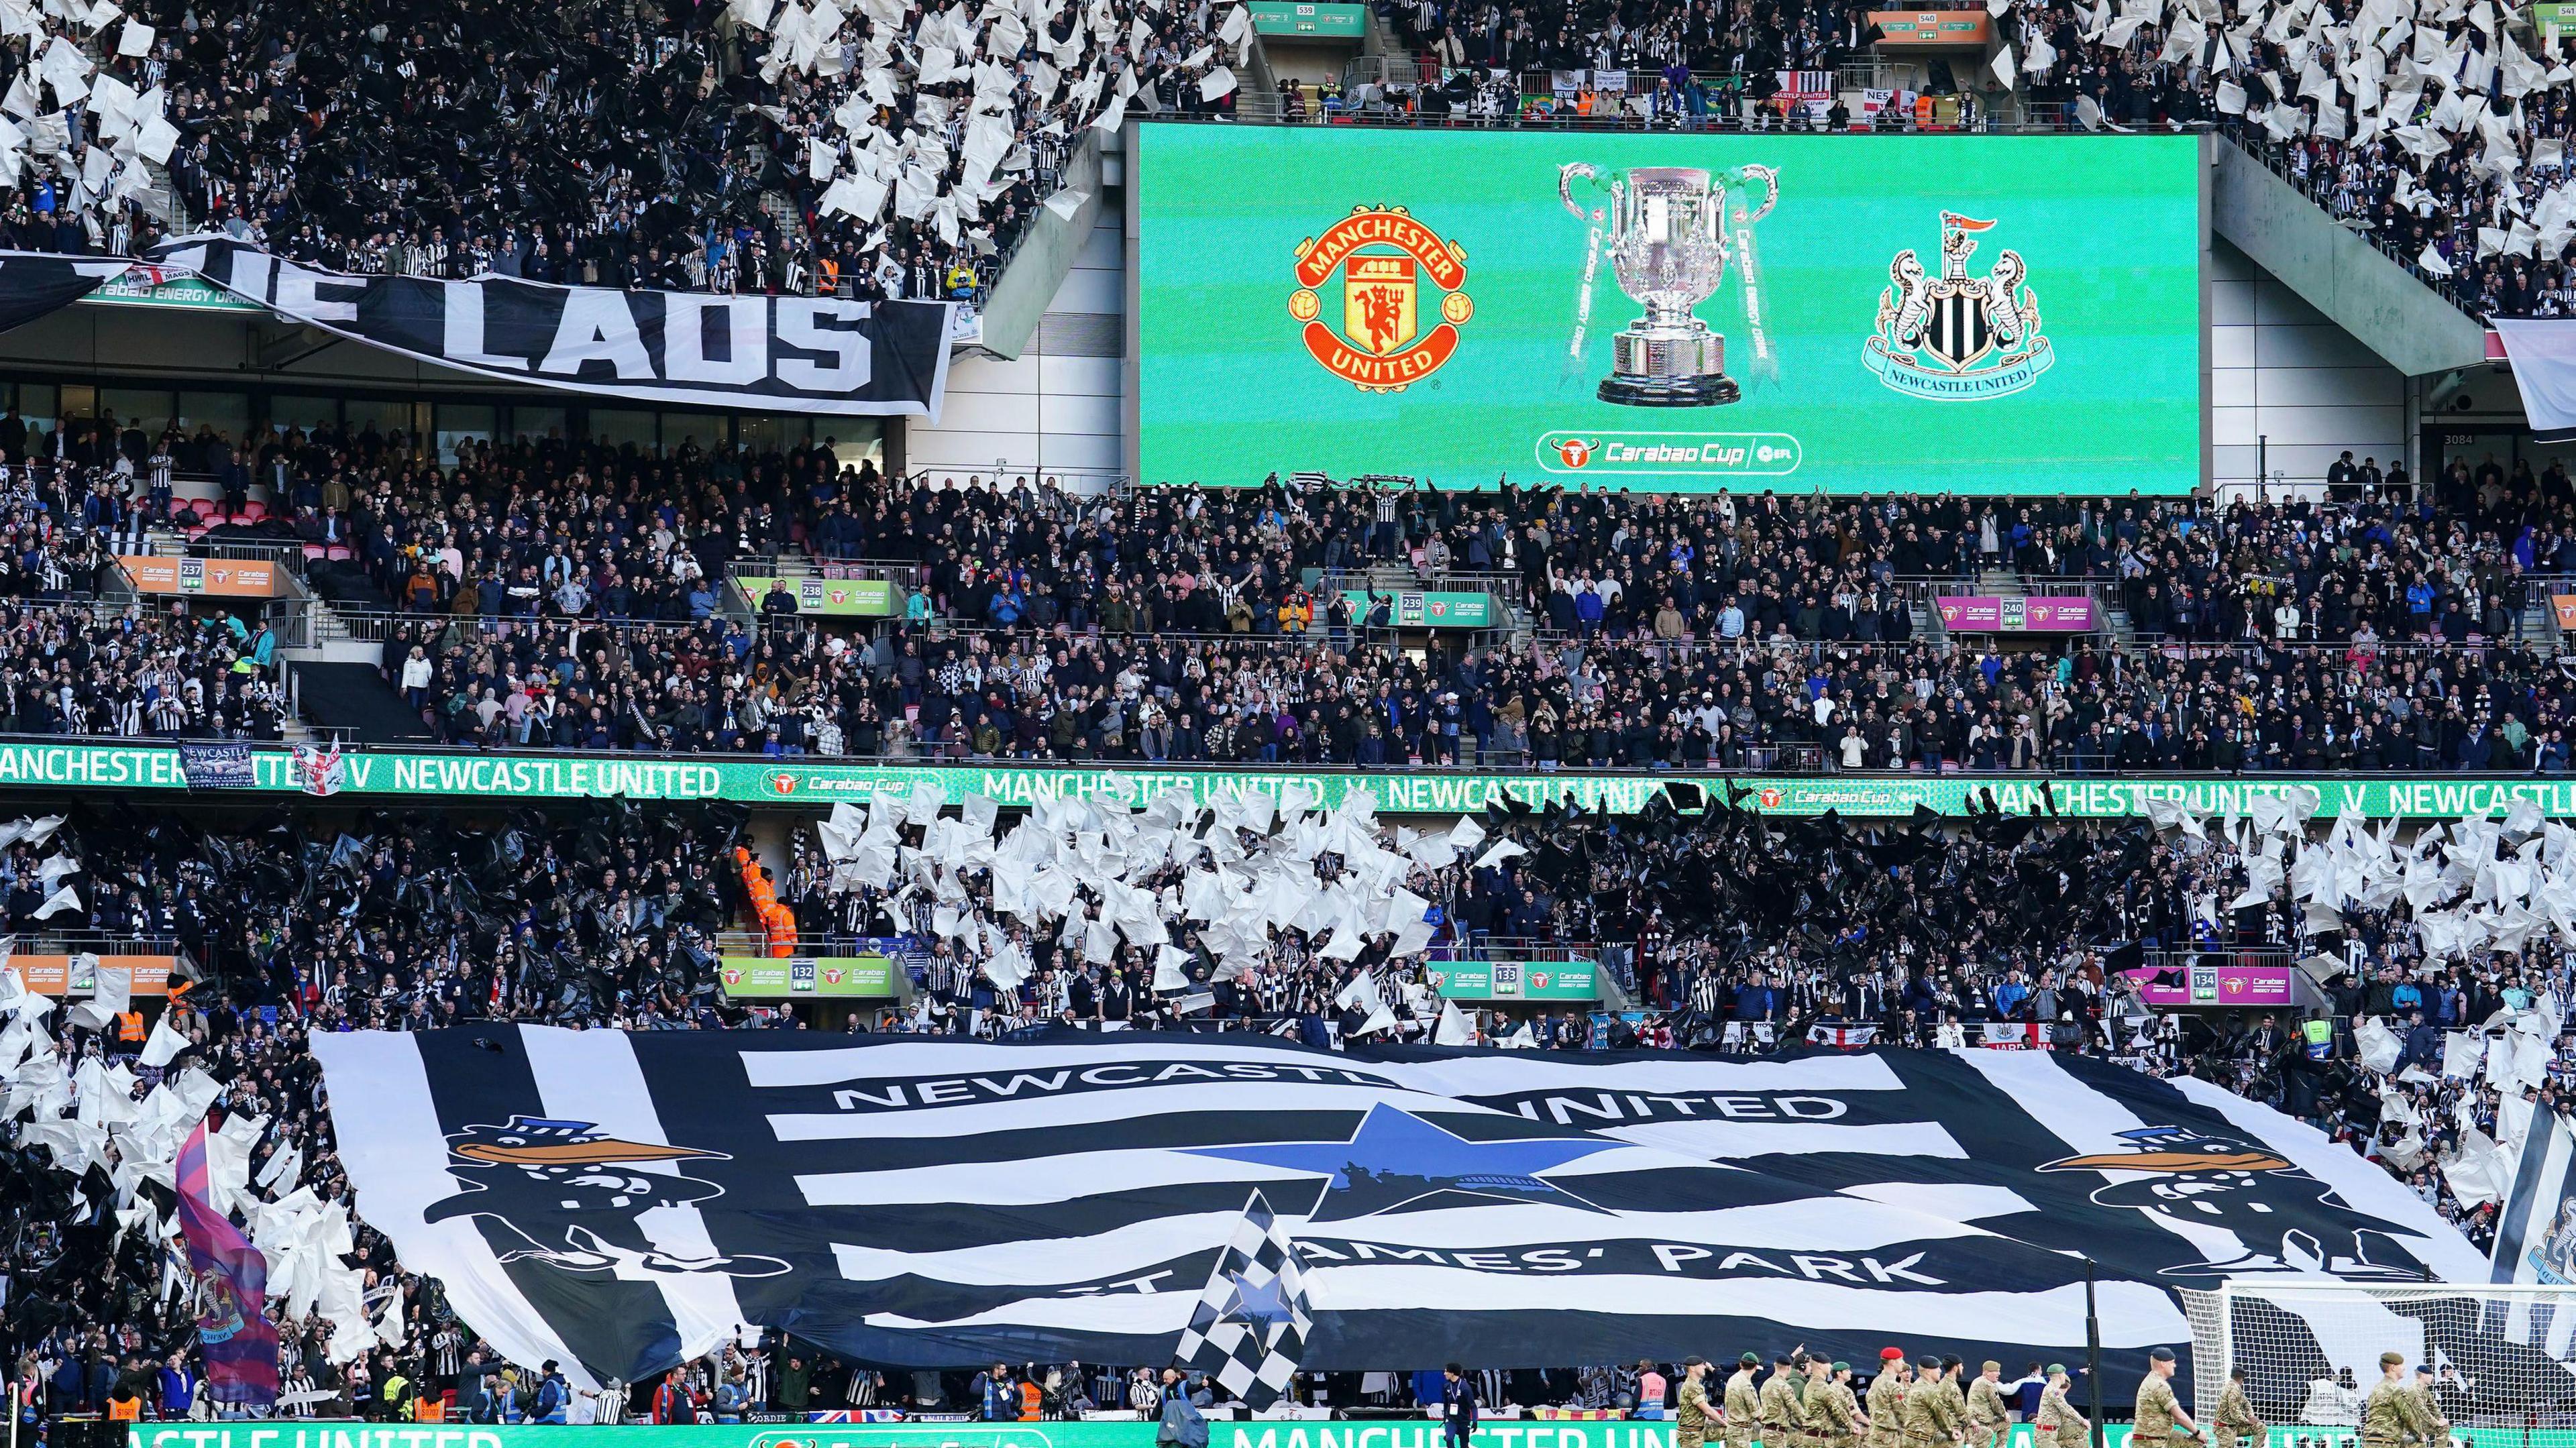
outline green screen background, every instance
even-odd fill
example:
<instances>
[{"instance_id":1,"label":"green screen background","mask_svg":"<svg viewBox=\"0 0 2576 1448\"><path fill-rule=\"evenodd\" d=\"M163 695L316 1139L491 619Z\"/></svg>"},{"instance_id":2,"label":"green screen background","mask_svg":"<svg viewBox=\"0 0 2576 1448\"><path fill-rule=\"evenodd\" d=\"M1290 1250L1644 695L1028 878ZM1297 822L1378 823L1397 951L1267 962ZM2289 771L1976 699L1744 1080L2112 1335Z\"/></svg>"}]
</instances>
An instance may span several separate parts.
<instances>
[{"instance_id":1,"label":"green screen background","mask_svg":"<svg viewBox=\"0 0 2576 1448\"><path fill-rule=\"evenodd\" d=\"M1412 474L1451 488L1599 482L1636 489L2024 494L2188 493L2200 473L2199 192L2194 138L1648 135L1146 124L1132 131L1140 240L1140 476L1148 483L1252 484L1273 470ZM1776 382L1755 379L1738 258L1697 315L1726 338L1726 370L1746 388L1742 402L1703 409L1632 408L1598 402L1593 389L1610 370L1611 336L1638 314L1602 257L1581 368L1569 371L1567 355L1586 250L1586 230L1558 201L1558 166L1580 160L1598 167L1771 165L1780 173L1780 204L1754 228L1766 322L1780 365ZM1297 248L1361 205L1398 205L1467 252L1464 290L1475 304L1455 358L1404 393L1365 394L1312 360L1288 311ZM1909 247L1937 277L1943 209L1997 222L1967 264L1976 278L2008 247L2021 254L2056 363L2021 393L1971 401L1920 400L1888 388L1862 361L1894 254ZM1775 479L1541 469L1537 439L1555 429L1584 435L1705 431L1789 433L1801 446L1797 470ZM1319 287L1328 324L1340 320L1339 276ZM1436 324L1437 289L1424 282L1422 331Z\"/></svg>"}]
</instances>

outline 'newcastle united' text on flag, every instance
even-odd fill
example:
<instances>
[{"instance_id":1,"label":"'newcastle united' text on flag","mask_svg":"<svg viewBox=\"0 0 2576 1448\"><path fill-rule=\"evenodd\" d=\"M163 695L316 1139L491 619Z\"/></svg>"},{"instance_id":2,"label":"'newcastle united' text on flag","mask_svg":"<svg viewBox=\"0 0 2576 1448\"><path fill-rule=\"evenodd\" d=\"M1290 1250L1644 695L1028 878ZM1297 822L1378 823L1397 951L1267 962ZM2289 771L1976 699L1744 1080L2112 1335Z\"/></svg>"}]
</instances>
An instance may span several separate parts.
<instances>
[{"instance_id":1,"label":"'newcastle united' text on flag","mask_svg":"<svg viewBox=\"0 0 2576 1448\"><path fill-rule=\"evenodd\" d=\"M1268 1324L1275 1314L1198 1313L1219 1278L1261 1300L1292 1264L1304 1369L1586 1365L1802 1342L1831 1356L1870 1360L1890 1340L2017 1362L2073 1354L2084 1343L2085 1257L2098 1263L2102 1341L2118 1382L2157 1344L2189 1345L2177 1291L2244 1274L2331 1275L2355 1281L2483 1278L2479 1256L2411 1192L2306 1126L2212 1087L2045 1052L1810 1052L1748 1062L1654 1052L1575 1057L1397 1047L1322 1053L1272 1038L1058 1032L1015 1045L757 1032L630 1033L488 1026L459 1031L315 1036L359 1211L515 1361L554 1359L629 1381L707 1349L745 1323L781 1327L854 1359L897 1367L1007 1361L1170 1362L1195 1320ZM1230 1277L1227 1252L1280 1259Z\"/></svg>"}]
</instances>

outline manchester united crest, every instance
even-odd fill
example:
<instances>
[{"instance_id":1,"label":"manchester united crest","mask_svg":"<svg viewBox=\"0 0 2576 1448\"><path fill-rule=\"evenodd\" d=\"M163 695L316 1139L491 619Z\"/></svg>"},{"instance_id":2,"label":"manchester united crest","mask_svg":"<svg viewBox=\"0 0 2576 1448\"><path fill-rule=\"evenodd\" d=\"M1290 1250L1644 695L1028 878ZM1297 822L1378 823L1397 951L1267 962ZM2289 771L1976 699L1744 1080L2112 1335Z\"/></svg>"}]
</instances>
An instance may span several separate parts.
<instances>
[{"instance_id":1,"label":"manchester united crest","mask_svg":"<svg viewBox=\"0 0 2576 1448\"><path fill-rule=\"evenodd\" d=\"M1296 288L1288 306L1312 357L1327 370L1364 391L1398 392L1434 373L1456 353L1461 327L1473 316L1473 304L1464 290L1467 254L1455 240L1443 240L1400 207L1361 207L1319 236L1296 247Z\"/></svg>"},{"instance_id":2,"label":"manchester united crest","mask_svg":"<svg viewBox=\"0 0 2576 1448\"><path fill-rule=\"evenodd\" d=\"M1890 284L1881 297L1876 332L1865 345L1864 363L1890 388L1918 397L1942 401L1979 400L2011 394L2031 386L2055 361L2049 341L2040 334L2040 314L2022 257L2010 248L1999 252L1987 276L1970 276L1966 263L1979 248L1979 237L1998 223L1942 212L1941 274L1930 278L1911 247L1897 254L1890 267Z\"/></svg>"}]
</instances>

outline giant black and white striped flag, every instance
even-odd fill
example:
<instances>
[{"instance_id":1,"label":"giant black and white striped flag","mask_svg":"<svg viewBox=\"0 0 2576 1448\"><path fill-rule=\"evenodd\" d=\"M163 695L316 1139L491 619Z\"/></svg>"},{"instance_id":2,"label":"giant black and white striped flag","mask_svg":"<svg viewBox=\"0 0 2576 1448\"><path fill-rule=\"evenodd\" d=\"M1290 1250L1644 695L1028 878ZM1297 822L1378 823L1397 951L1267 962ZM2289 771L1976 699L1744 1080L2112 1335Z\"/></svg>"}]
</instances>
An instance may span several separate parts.
<instances>
[{"instance_id":1,"label":"giant black and white striped flag","mask_svg":"<svg viewBox=\"0 0 2576 1448\"><path fill-rule=\"evenodd\" d=\"M2084 1256L2099 1263L2102 1340L2121 1383L2153 1344L2189 1342L2175 1291L2239 1273L2479 1281L2479 1256L2412 1193L2310 1128L2212 1087L2039 1052L1814 1052L1748 1062L1660 1052L1578 1056L1387 1047L1326 1054L1267 1037L1060 1033L1013 1045L783 1033L644 1033L491 1027L433 1033L316 1035L338 1139L363 1218L390 1236L407 1267L437 1275L465 1320L522 1363L552 1358L633 1381L752 1324L781 1327L859 1361L920 1367L1037 1359L1156 1365L1170 1361L1256 1190L1293 1243L1306 1313L1303 1367L1575 1366L1803 1344L1870 1362L1888 1342L2019 1362L2072 1355L2084 1341Z\"/></svg>"}]
</instances>

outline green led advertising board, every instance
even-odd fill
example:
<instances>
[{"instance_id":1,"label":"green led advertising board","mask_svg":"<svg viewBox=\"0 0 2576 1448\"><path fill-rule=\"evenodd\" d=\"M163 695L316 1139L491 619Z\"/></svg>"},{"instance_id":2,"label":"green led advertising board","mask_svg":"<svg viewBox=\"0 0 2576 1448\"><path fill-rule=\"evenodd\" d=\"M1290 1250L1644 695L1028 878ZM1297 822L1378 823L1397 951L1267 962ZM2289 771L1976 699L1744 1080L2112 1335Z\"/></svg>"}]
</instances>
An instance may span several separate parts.
<instances>
[{"instance_id":1,"label":"green led advertising board","mask_svg":"<svg viewBox=\"0 0 2576 1448\"><path fill-rule=\"evenodd\" d=\"M1249 484L1274 470L1407 474L1457 488L1587 484L1644 490L2041 494L2188 493L2200 476L2200 194L2195 137L1608 134L1143 124L1135 132L1139 245L1139 475L1150 483Z\"/></svg>"}]
</instances>

